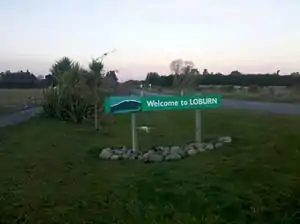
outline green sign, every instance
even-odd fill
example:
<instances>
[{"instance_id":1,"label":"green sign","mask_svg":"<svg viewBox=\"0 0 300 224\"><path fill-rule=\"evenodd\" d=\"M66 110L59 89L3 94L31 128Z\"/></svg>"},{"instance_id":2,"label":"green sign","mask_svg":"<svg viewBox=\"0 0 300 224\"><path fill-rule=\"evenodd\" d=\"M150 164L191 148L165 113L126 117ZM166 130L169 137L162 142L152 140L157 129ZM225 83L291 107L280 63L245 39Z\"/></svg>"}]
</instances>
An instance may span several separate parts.
<instances>
[{"instance_id":1,"label":"green sign","mask_svg":"<svg viewBox=\"0 0 300 224\"><path fill-rule=\"evenodd\" d=\"M137 96L128 96L122 97L116 96L118 97L110 97L105 100L105 112L108 113L118 114L119 113L131 113L138 112L142 111L142 108L141 97Z\"/></svg>"},{"instance_id":2,"label":"green sign","mask_svg":"<svg viewBox=\"0 0 300 224\"><path fill-rule=\"evenodd\" d=\"M119 113L132 113L146 111L172 110L196 109L215 108L220 107L221 103L221 95L195 95L193 96L148 96L144 97L138 96L114 97L110 97L106 99L105 106L105 111L108 113L118 114Z\"/></svg>"}]
</instances>

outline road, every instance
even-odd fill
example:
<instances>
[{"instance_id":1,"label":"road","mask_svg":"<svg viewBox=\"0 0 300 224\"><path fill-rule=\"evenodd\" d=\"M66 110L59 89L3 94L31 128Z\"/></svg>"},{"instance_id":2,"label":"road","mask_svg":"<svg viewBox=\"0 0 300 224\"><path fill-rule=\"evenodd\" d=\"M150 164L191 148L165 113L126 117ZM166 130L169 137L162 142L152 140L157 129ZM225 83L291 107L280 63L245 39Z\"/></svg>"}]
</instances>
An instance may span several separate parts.
<instances>
[{"instance_id":1,"label":"road","mask_svg":"<svg viewBox=\"0 0 300 224\"><path fill-rule=\"evenodd\" d=\"M282 103L260 102L252 101L240 100L222 99L222 107L232 109L245 109L262 111L279 114L300 115L300 104ZM37 107L21 111L8 115L0 117L0 128L3 127L20 123L30 119L43 111L41 107ZM169 96L166 94L160 94L151 92L145 92L144 94L149 96L154 95Z\"/></svg>"},{"instance_id":2,"label":"road","mask_svg":"<svg viewBox=\"0 0 300 224\"><path fill-rule=\"evenodd\" d=\"M19 111L11 114L0 117L0 128L3 127L17 124L25 121L28 120L33 117L42 112L42 107L34 107L36 108L32 108L25 110Z\"/></svg>"},{"instance_id":3,"label":"road","mask_svg":"<svg viewBox=\"0 0 300 224\"><path fill-rule=\"evenodd\" d=\"M238 100L228 99L223 99L222 102L222 106L223 108L236 109L245 109L262 111L274 113L279 114L300 115L300 104L284 103L261 102L255 101ZM170 96L170 94L161 94L150 92L144 92L144 95L153 96L161 95L162 96Z\"/></svg>"}]
</instances>

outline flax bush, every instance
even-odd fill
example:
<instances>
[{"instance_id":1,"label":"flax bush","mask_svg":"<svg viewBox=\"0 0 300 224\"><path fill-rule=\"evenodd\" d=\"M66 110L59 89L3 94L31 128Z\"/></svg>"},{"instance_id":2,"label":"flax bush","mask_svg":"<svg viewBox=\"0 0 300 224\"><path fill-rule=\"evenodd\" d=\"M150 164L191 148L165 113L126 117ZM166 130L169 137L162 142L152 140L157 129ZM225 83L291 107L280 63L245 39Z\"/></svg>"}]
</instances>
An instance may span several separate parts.
<instances>
[{"instance_id":1,"label":"flax bush","mask_svg":"<svg viewBox=\"0 0 300 224\"><path fill-rule=\"evenodd\" d=\"M83 69L78 63L74 62L67 58L63 58L52 66L51 73L55 81L52 86L44 91L44 102L43 106L45 114L50 117L55 118L60 120L71 121L75 123L80 123L84 120L96 116L92 113L101 113L100 109L94 110L95 106L101 109L104 101L101 91L97 84L97 90L94 84L95 78L95 74L90 71ZM97 79L97 83L101 83L101 77Z\"/></svg>"}]
</instances>

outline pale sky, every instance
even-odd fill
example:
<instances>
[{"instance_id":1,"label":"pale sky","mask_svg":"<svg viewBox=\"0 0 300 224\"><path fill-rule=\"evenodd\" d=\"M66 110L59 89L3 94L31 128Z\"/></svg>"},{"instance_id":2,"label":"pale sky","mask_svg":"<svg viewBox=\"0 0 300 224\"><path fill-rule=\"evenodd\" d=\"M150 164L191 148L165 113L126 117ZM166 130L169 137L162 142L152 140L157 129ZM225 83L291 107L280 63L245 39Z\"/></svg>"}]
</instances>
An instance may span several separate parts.
<instances>
[{"instance_id":1,"label":"pale sky","mask_svg":"<svg viewBox=\"0 0 300 224\"><path fill-rule=\"evenodd\" d=\"M87 66L89 60L113 49L117 50L105 58L106 69L118 69L120 80L133 79L141 79L145 77L147 72L154 71L164 74L170 73L169 65L172 60L180 58L194 62L197 68L201 71L206 68L211 72L218 72L227 73L237 69L242 72L258 73L273 72L280 68L282 74L300 70L300 0L149 0L29 0L2 0L0 4L0 71L9 70L28 70L40 74L46 74L53 61L63 56L67 56Z\"/></svg>"}]
</instances>

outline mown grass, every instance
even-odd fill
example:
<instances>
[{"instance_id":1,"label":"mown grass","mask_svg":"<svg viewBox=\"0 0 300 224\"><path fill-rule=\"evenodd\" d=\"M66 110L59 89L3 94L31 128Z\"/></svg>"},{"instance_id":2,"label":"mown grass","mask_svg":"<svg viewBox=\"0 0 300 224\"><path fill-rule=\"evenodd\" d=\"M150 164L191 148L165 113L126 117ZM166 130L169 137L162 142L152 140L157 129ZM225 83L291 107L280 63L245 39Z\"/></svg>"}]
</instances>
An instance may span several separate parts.
<instances>
[{"instance_id":1,"label":"mown grass","mask_svg":"<svg viewBox=\"0 0 300 224\"><path fill-rule=\"evenodd\" d=\"M118 116L114 124L106 126L103 134L95 133L91 125L77 125L45 119L41 117L17 126L0 129L0 223L145 223L289 223L300 223L300 117L282 116L259 113L216 109L204 111L202 119L205 138L218 135L232 135L235 141L232 146L194 156L178 162L155 164L147 164L137 161L99 161L98 156L99 149L112 145L130 145L130 122L128 114ZM155 127L155 132L148 135L139 133L140 147L145 148L157 144L182 144L194 138L194 111L176 111L138 114L138 124L147 123Z\"/></svg>"},{"instance_id":2,"label":"mown grass","mask_svg":"<svg viewBox=\"0 0 300 224\"><path fill-rule=\"evenodd\" d=\"M42 100L43 96L42 89L0 89L0 115L6 114L21 110L23 109L25 105L30 106L34 106L40 104Z\"/></svg>"}]
</instances>

